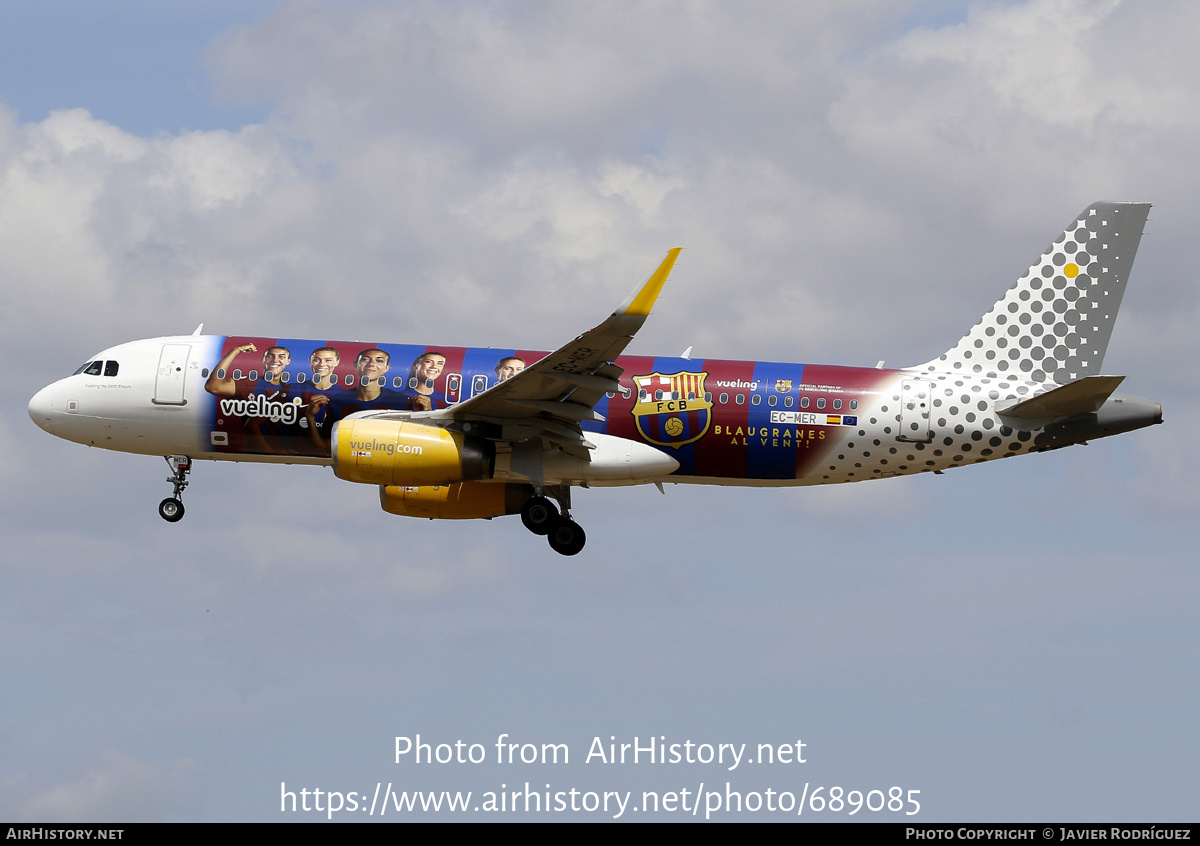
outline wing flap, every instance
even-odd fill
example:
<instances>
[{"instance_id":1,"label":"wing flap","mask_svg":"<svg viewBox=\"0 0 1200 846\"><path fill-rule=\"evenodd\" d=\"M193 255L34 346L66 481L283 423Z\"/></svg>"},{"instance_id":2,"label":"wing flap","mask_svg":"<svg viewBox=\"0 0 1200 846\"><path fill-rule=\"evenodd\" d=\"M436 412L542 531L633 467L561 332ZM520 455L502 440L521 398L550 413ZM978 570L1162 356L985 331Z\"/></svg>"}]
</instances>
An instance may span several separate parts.
<instances>
[{"instance_id":1,"label":"wing flap","mask_svg":"<svg viewBox=\"0 0 1200 846\"><path fill-rule=\"evenodd\" d=\"M541 400L509 399L510 404L520 407L548 413L555 417L559 417L575 421L587 420L597 422L604 422L605 418L590 407L568 401L556 402Z\"/></svg>"}]
</instances>

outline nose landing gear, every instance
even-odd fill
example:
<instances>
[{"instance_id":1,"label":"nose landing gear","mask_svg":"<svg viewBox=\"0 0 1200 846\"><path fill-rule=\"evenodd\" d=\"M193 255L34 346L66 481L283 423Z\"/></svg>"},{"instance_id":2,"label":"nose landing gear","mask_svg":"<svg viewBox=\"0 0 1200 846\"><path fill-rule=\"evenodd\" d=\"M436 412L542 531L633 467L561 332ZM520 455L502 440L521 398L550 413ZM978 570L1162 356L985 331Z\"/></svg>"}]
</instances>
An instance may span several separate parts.
<instances>
[{"instance_id":1,"label":"nose landing gear","mask_svg":"<svg viewBox=\"0 0 1200 846\"><path fill-rule=\"evenodd\" d=\"M164 520L174 523L182 519L184 515L184 508L181 498L182 493L189 483L188 477L191 469L191 462L189 457L181 455L173 455L165 459L171 468L173 474L166 480L173 485L173 496L161 501L158 508L159 514Z\"/></svg>"},{"instance_id":2,"label":"nose landing gear","mask_svg":"<svg viewBox=\"0 0 1200 846\"><path fill-rule=\"evenodd\" d=\"M545 535L552 549L562 555L574 555L580 552L585 544L586 536L581 526L571 519L569 512L570 508L570 488L565 484L548 489L561 506L561 513L552 501L543 494L542 489L535 489L535 495L529 498L524 504L521 512L522 522L528 530L537 535Z\"/></svg>"}]
</instances>

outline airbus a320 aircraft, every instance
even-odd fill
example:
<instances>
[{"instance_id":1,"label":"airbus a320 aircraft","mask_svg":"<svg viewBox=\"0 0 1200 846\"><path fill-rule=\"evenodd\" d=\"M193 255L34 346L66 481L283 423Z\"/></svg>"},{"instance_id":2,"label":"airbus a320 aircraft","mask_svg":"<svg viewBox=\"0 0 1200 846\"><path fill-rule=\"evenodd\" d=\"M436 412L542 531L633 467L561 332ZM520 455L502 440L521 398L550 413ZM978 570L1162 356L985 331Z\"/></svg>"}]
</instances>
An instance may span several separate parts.
<instances>
[{"instance_id":1,"label":"airbus a320 aircraft","mask_svg":"<svg viewBox=\"0 0 1200 846\"><path fill-rule=\"evenodd\" d=\"M680 251L672 248L656 271L606 320L553 352L250 337L178 336L123 343L94 355L73 374L40 390L28 404L33 422L56 436L91 446L168 458L174 494L159 505L160 516L173 523L183 517L182 495L195 459L330 465L341 480L378 486L382 508L391 514L430 518L487 518L520 513L525 526L566 556L584 548L585 532L570 516L572 487L681 483L751 486L822 485L930 472L1071 445L1163 422L1160 404L1114 392L1124 377L1101 375L1102 363L1148 213L1150 204L1098 202L1082 213L955 346L928 363L896 369L621 355L646 319Z\"/></svg>"}]
</instances>

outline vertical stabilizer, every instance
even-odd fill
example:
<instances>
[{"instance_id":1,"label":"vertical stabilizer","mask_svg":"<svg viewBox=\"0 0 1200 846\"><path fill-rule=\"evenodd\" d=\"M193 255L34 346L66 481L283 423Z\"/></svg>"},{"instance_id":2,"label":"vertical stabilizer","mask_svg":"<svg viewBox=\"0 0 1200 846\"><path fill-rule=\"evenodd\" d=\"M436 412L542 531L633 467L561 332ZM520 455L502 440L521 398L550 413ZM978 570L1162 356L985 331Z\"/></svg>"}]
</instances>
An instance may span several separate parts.
<instances>
[{"instance_id":1,"label":"vertical stabilizer","mask_svg":"<svg viewBox=\"0 0 1200 846\"><path fill-rule=\"evenodd\" d=\"M1087 208L951 350L914 370L962 372L1063 384L1099 373L1150 207L1148 203L1097 202Z\"/></svg>"}]
</instances>

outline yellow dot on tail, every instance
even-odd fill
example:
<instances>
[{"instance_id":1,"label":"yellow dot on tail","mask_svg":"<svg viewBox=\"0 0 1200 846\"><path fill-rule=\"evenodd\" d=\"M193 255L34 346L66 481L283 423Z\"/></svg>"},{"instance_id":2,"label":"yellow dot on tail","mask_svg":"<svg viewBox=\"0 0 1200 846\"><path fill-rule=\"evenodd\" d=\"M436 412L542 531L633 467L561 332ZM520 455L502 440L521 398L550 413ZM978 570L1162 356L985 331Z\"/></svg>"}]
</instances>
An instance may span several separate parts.
<instances>
[{"instance_id":1,"label":"yellow dot on tail","mask_svg":"<svg viewBox=\"0 0 1200 846\"><path fill-rule=\"evenodd\" d=\"M1074 263L1069 263L1065 265L1064 270L1065 275L1069 278L1073 278L1077 276L1079 272L1079 267Z\"/></svg>"}]
</instances>

